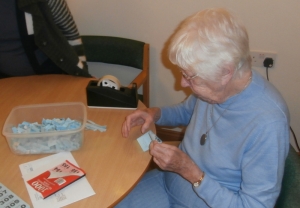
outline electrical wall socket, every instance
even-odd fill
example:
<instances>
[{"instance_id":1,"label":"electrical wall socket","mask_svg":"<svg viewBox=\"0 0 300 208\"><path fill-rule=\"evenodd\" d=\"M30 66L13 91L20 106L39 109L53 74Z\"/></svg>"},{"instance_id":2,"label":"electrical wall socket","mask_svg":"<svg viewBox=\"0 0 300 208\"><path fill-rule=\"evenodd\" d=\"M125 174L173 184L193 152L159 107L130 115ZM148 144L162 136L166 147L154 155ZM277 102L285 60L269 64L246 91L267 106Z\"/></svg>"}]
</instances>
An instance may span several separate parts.
<instances>
[{"instance_id":1,"label":"electrical wall socket","mask_svg":"<svg viewBox=\"0 0 300 208\"><path fill-rule=\"evenodd\" d=\"M257 67L264 67L263 63L266 57L267 58L272 58L273 60L273 66L270 68L274 68L276 63L276 61L277 53L273 52L256 51L251 51L250 54L251 54L252 62L252 66Z\"/></svg>"}]
</instances>

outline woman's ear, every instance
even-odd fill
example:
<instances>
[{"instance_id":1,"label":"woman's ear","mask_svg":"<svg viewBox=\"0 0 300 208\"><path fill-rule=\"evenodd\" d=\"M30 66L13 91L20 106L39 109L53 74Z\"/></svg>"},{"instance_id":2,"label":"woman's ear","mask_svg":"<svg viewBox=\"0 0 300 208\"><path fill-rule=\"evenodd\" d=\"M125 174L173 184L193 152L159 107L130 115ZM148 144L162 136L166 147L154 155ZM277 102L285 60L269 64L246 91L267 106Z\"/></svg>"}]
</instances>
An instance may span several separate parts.
<instances>
[{"instance_id":1,"label":"woman's ear","mask_svg":"<svg viewBox=\"0 0 300 208\"><path fill-rule=\"evenodd\" d=\"M222 70L221 83L223 86L227 84L232 78L234 74L234 67L230 65L225 65L227 66L224 66Z\"/></svg>"}]
</instances>

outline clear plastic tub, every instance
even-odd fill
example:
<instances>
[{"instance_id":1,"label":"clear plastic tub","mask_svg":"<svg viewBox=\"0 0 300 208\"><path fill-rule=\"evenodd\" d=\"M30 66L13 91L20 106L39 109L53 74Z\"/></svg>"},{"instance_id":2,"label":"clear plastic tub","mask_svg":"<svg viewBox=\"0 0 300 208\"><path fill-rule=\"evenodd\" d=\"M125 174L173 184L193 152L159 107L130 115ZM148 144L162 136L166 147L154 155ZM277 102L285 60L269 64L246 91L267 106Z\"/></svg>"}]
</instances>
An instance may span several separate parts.
<instances>
[{"instance_id":1,"label":"clear plastic tub","mask_svg":"<svg viewBox=\"0 0 300 208\"><path fill-rule=\"evenodd\" d=\"M84 130L87 118L86 107L82 102L65 102L63 103L56 103L32 105L20 106L13 108L6 120L2 132L6 139L10 148L13 153L22 155L25 154L32 154L55 153L65 151L71 151L78 150L83 145L84 139ZM12 128L17 126L24 121L31 123L36 122L41 123L43 118L45 119L62 118L69 118L77 121L81 123L80 127L73 130L69 130L46 132L24 133L19 134L17 133L13 133Z\"/></svg>"}]
</instances>

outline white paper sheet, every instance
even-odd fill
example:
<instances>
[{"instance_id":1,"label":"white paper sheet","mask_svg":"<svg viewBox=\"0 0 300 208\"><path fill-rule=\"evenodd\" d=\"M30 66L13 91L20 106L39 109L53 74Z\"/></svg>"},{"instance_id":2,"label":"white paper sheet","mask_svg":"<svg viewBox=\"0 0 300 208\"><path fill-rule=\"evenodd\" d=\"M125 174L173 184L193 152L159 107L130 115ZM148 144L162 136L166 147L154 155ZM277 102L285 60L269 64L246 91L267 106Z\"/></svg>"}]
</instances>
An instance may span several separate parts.
<instances>
[{"instance_id":1,"label":"white paper sheet","mask_svg":"<svg viewBox=\"0 0 300 208\"><path fill-rule=\"evenodd\" d=\"M35 191L26 181L63 162L66 160L68 160L75 165L79 166L70 152L62 152L33 161L19 165L24 181L32 202L34 208L59 208L75 202L88 197L94 195L95 193L88 181L86 177L84 177L73 183L61 190L56 193L45 199L42 199L38 192Z\"/></svg>"}]
</instances>

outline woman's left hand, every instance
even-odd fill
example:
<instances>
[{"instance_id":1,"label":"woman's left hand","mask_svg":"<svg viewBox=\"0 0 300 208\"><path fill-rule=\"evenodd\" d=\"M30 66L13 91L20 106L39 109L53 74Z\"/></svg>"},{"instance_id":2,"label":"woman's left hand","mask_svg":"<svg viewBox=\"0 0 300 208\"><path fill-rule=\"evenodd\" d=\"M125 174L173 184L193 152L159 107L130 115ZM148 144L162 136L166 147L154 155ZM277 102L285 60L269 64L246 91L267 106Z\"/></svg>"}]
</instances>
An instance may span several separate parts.
<instances>
[{"instance_id":1,"label":"woman's left hand","mask_svg":"<svg viewBox=\"0 0 300 208\"><path fill-rule=\"evenodd\" d=\"M193 183L198 180L202 176L203 172L201 170L193 161L188 155L175 146L162 143L158 143L157 141L153 141L150 145L150 153L153 157L154 162L163 170L174 172L179 174L187 180Z\"/></svg>"}]
</instances>

